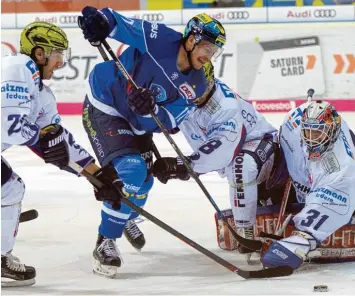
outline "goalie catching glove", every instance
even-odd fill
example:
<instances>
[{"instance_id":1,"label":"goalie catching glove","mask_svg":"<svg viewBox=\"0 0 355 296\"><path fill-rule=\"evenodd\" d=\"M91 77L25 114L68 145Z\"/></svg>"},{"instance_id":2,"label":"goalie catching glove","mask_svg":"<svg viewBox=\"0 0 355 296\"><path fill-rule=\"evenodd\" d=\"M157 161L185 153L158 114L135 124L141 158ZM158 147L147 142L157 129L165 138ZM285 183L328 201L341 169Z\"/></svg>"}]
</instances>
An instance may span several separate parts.
<instances>
[{"instance_id":1,"label":"goalie catching glove","mask_svg":"<svg viewBox=\"0 0 355 296\"><path fill-rule=\"evenodd\" d=\"M50 163L57 166L61 169L69 164L69 152L67 144L65 140L65 132L62 126L57 124L51 124L41 129L40 133L40 137L38 142L43 154L43 158L46 163Z\"/></svg>"},{"instance_id":2,"label":"goalie catching glove","mask_svg":"<svg viewBox=\"0 0 355 296\"><path fill-rule=\"evenodd\" d=\"M153 165L153 176L155 177L161 182L165 184L171 179L189 180L190 177L187 169L180 158L167 157L163 157L156 160ZM187 160L189 161L188 157Z\"/></svg>"}]
</instances>

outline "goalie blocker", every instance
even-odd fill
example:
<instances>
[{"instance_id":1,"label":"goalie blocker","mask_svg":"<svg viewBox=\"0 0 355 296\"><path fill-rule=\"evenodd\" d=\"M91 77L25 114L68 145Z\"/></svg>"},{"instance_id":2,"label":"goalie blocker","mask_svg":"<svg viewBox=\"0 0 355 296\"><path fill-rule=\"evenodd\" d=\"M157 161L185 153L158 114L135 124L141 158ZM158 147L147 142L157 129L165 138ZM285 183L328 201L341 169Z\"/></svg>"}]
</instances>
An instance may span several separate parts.
<instances>
[{"instance_id":1,"label":"goalie blocker","mask_svg":"<svg viewBox=\"0 0 355 296\"><path fill-rule=\"evenodd\" d=\"M354 214L348 224L342 227L323 241L320 247L315 250L318 251L319 256L311 258L311 262L323 263L342 262L346 262L355 261L355 214ZM254 227L254 235L256 239L259 239L260 232L264 232L274 234L280 205L271 205L263 207L259 206L257 210L257 217L256 224ZM232 251L237 249L238 243L228 228L216 212L215 217L217 236L217 242L219 247L224 250ZM221 211L230 225L235 229L234 219L231 209ZM303 208L303 204L293 203L290 211L286 213L286 217L289 213L296 214ZM286 228L282 236L287 238L295 229L291 220L290 224Z\"/></svg>"}]
</instances>

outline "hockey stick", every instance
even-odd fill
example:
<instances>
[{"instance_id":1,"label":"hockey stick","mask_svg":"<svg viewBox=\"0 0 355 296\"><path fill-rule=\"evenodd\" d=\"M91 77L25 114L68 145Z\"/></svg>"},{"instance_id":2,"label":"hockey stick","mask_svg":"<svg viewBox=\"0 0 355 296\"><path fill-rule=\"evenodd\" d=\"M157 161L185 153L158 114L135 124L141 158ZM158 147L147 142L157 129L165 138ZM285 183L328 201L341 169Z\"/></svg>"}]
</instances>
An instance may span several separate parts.
<instances>
[{"instance_id":1,"label":"hockey stick","mask_svg":"<svg viewBox=\"0 0 355 296\"><path fill-rule=\"evenodd\" d=\"M275 234L273 235L261 232L260 236L263 237L269 237L274 239L278 239L282 238L282 233L286 227L288 223L287 221L286 225L285 226L284 219L285 213L288 201L291 188L292 184L292 180L290 176L286 182L284 192L281 203L278 217L275 229ZM311 102L312 98L314 94L314 89L309 89L307 92L307 102ZM290 218L289 217L288 221L290 220Z\"/></svg>"},{"instance_id":2,"label":"hockey stick","mask_svg":"<svg viewBox=\"0 0 355 296\"><path fill-rule=\"evenodd\" d=\"M97 47L101 55L104 60L105 61L109 61L109 59L104 49L103 49L101 44L97 45L95 44L91 44L96 47ZM152 139L152 149L154 154L157 159L161 158L161 156L155 144Z\"/></svg>"},{"instance_id":3,"label":"hockey stick","mask_svg":"<svg viewBox=\"0 0 355 296\"><path fill-rule=\"evenodd\" d=\"M289 177L286 182L286 183L281 203L278 217L275 229L275 235L281 236L280 230L282 222L283 223L286 207L288 202L289 194L291 189L292 183L291 178Z\"/></svg>"},{"instance_id":4,"label":"hockey stick","mask_svg":"<svg viewBox=\"0 0 355 296\"><path fill-rule=\"evenodd\" d=\"M282 234L281 225L283 222L286 209L289 197L290 189L291 191L292 181L290 176L287 180L281 204L276 226L275 231L275 235L281 236L280 235ZM309 89L307 92L307 102L311 102L313 96L315 91L313 90L315 89Z\"/></svg>"},{"instance_id":5,"label":"hockey stick","mask_svg":"<svg viewBox=\"0 0 355 296\"><path fill-rule=\"evenodd\" d=\"M204 193L207 198L215 209L218 214L226 225L234 237L240 244L249 249L255 251L259 251L262 247L262 242L260 241L247 239L239 235L234 229L228 222L215 202L201 181L198 176L193 170L190 165L188 161L185 157L160 120L153 111L150 114L157 124L175 151L181 159L187 169L188 173L193 177L198 185ZM102 41L102 43L112 58L123 75L133 88L137 89L138 87L129 74L122 63L119 60L106 40Z\"/></svg>"},{"instance_id":6,"label":"hockey stick","mask_svg":"<svg viewBox=\"0 0 355 296\"><path fill-rule=\"evenodd\" d=\"M288 276L293 273L293 268L286 266L278 267L253 271L242 270L198 244L187 237L162 221L143 209L138 206L125 197L121 197L120 201L134 210L138 213L166 231L178 238L193 248L211 259L220 265L237 274L245 279L256 278L264 278L277 277ZM93 184L98 187L102 187L104 185L96 177L85 171L82 167L77 164L73 162L69 162L68 166L78 173L84 176ZM118 195L121 189L117 186Z\"/></svg>"},{"instance_id":7,"label":"hockey stick","mask_svg":"<svg viewBox=\"0 0 355 296\"><path fill-rule=\"evenodd\" d=\"M30 221L36 219L38 216L38 212L34 209L29 210L25 211L20 214L19 221L20 223Z\"/></svg>"}]
</instances>

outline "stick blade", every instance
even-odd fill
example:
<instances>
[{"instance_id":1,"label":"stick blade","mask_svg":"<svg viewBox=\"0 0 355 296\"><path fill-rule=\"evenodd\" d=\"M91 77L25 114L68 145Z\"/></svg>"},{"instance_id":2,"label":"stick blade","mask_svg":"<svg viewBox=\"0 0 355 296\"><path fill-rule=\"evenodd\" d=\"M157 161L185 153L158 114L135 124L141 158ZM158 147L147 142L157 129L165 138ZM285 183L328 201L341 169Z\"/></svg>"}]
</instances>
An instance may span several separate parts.
<instances>
[{"instance_id":1,"label":"stick blade","mask_svg":"<svg viewBox=\"0 0 355 296\"><path fill-rule=\"evenodd\" d=\"M20 223L30 221L36 219L38 216L38 212L36 210L32 209L21 213L20 216L19 221Z\"/></svg>"},{"instance_id":2,"label":"stick blade","mask_svg":"<svg viewBox=\"0 0 355 296\"><path fill-rule=\"evenodd\" d=\"M293 274L293 270L291 267L287 266L278 266L280 267L275 267L271 268L258 270L252 271L239 270L238 269L237 274L246 279L259 278L257 279L265 278L284 277Z\"/></svg>"}]
</instances>

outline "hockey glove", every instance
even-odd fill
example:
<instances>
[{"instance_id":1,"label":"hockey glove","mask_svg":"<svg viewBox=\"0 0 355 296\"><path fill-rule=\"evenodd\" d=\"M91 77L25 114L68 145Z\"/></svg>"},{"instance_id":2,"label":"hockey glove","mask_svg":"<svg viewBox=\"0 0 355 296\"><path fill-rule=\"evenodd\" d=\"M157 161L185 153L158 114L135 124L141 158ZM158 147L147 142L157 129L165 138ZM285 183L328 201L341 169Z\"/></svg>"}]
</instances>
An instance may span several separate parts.
<instances>
[{"instance_id":1,"label":"hockey glove","mask_svg":"<svg viewBox=\"0 0 355 296\"><path fill-rule=\"evenodd\" d=\"M155 106L155 101L153 93L151 92L147 89L139 87L138 89L133 89L129 95L128 94L127 102L131 109L136 113L142 116L150 114L150 112L154 110Z\"/></svg>"},{"instance_id":2,"label":"hockey glove","mask_svg":"<svg viewBox=\"0 0 355 296\"><path fill-rule=\"evenodd\" d=\"M69 164L69 152L67 144L65 140L65 132L62 126L57 124L52 124L43 128L40 132L39 145L42 152L45 163L50 163L57 166L61 169Z\"/></svg>"},{"instance_id":3,"label":"hockey glove","mask_svg":"<svg viewBox=\"0 0 355 296\"><path fill-rule=\"evenodd\" d=\"M118 177L116 172L112 165L109 165L102 168L93 175L105 185L102 187L98 187L93 184L95 197L99 201L104 201L110 203L115 210L119 210L121 206L120 198L124 198L122 191L123 185L122 181Z\"/></svg>"},{"instance_id":4,"label":"hockey glove","mask_svg":"<svg viewBox=\"0 0 355 296\"><path fill-rule=\"evenodd\" d=\"M187 169L180 158L167 157L163 157L158 159L154 162L152 172L153 170L153 176L154 176L159 179L158 180L164 184L165 184L171 179L189 180L190 176L187 170Z\"/></svg>"},{"instance_id":5,"label":"hockey glove","mask_svg":"<svg viewBox=\"0 0 355 296\"><path fill-rule=\"evenodd\" d=\"M101 11L95 8L90 6L85 6L82 11L82 16L78 16L78 26L82 29L85 39L87 39L92 43L102 41L106 39L117 24L116 20L110 10L106 8Z\"/></svg>"}]
</instances>

